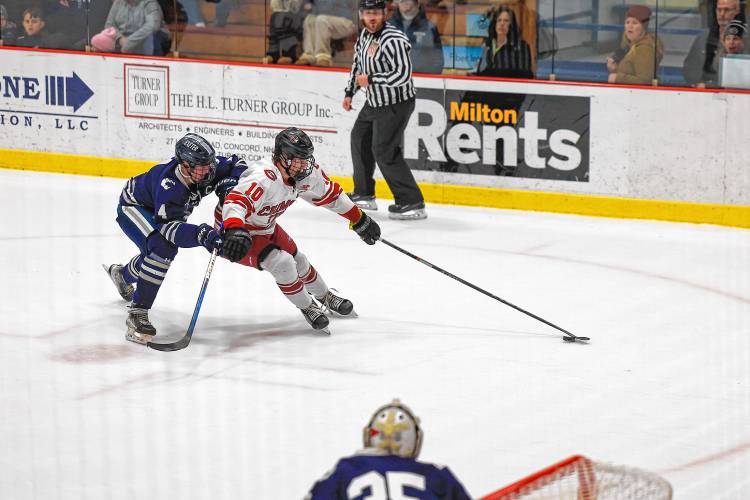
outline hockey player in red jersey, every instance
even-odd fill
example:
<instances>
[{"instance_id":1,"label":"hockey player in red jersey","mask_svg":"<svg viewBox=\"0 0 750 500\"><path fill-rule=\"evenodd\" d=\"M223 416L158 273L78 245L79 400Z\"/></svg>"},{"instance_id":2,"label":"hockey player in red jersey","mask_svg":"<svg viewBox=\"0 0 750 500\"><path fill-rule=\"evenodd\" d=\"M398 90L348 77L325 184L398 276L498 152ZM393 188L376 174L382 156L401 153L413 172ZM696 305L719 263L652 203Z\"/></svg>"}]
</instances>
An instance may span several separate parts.
<instances>
[{"instance_id":1,"label":"hockey player in red jersey","mask_svg":"<svg viewBox=\"0 0 750 500\"><path fill-rule=\"evenodd\" d=\"M223 206L216 211L216 222L223 222L225 232L222 255L231 261L270 272L283 293L302 313L309 324L315 329L329 333L326 310L345 316L354 315L352 302L333 293L293 240L276 221L299 196L315 206L322 206L349 220L351 228L370 246L380 238L380 227L352 202L337 183L329 179L315 162L312 142L304 131L292 126L280 132L275 139L272 163L251 165L241 176L238 184L226 197Z\"/></svg>"}]
</instances>

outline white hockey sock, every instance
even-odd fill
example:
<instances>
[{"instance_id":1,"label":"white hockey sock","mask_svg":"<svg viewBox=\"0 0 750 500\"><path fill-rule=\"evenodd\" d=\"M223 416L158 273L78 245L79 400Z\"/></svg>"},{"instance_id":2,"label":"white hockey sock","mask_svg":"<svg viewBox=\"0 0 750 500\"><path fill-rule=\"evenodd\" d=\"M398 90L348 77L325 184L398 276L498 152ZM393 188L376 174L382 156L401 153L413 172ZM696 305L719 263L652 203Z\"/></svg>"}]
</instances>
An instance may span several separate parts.
<instances>
[{"instance_id":1,"label":"white hockey sock","mask_svg":"<svg viewBox=\"0 0 750 500\"><path fill-rule=\"evenodd\" d=\"M289 253L279 250L274 250L268 254L261 264L262 268L272 274L279 288L290 301L297 307L301 309L307 308L312 303L312 299L306 289L304 284L297 274L295 261Z\"/></svg>"},{"instance_id":2,"label":"white hockey sock","mask_svg":"<svg viewBox=\"0 0 750 500\"><path fill-rule=\"evenodd\" d=\"M299 251L294 258L296 265L298 275L304 284L307 290L317 298L321 298L325 296L328 290L328 286L323 279L309 262L304 254Z\"/></svg>"}]
</instances>

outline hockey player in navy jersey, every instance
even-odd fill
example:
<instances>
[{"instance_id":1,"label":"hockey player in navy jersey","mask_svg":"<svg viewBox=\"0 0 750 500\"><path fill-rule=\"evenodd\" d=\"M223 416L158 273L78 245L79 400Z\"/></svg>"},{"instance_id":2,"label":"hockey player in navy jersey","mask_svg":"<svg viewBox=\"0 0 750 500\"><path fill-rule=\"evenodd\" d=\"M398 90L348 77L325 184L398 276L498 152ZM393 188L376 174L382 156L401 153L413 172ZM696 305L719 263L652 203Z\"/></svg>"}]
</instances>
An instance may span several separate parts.
<instances>
[{"instance_id":1,"label":"hockey player in navy jersey","mask_svg":"<svg viewBox=\"0 0 750 500\"><path fill-rule=\"evenodd\" d=\"M357 500L365 498L372 500L387 500L407 498L425 500L463 500L471 498L462 485L447 467L440 467L433 464L417 461L422 443L423 435L418 419L411 410L395 398L391 403L378 408L369 421L363 432L364 449L351 456L339 460L334 469L314 485L305 500Z\"/></svg>"},{"instance_id":2,"label":"hockey player in navy jersey","mask_svg":"<svg viewBox=\"0 0 750 500\"><path fill-rule=\"evenodd\" d=\"M223 241L221 234L208 224L197 225L186 222L193 210L205 196L214 191L221 203L227 193L236 185L241 174L247 167L244 161L235 156L228 158L215 156L215 150L208 141L199 135L190 133L181 138L176 144L174 157L166 163L155 166L148 171L129 180L122 191L117 209L117 221L123 231L138 247L139 253L125 265L114 264L105 268L122 298L132 302L126 322L127 330L126 339L142 344L150 342L157 331L148 319L148 312L179 249L204 246L209 252L221 248Z\"/></svg>"}]
</instances>

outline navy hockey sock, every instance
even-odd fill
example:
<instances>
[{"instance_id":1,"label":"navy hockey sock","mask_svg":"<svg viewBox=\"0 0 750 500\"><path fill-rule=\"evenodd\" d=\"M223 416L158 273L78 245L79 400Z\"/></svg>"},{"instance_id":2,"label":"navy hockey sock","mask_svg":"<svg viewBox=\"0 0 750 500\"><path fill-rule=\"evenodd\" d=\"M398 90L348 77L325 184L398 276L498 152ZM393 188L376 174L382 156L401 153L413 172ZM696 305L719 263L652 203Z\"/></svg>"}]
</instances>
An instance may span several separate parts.
<instances>
[{"instance_id":1,"label":"navy hockey sock","mask_svg":"<svg viewBox=\"0 0 750 500\"><path fill-rule=\"evenodd\" d=\"M170 266L171 261L157 256L154 254L150 254L143 258L140 268L140 272L136 287L136 291L133 298L133 303L135 307L146 309L150 309L154 301L165 276Z\"/></svg>"},{"instance_id":2,"label":"navy hockey sock","mask_svg":"<svg viewBox=\"0 0 750 500\"><path fill-rule=\"evenodd\" d=\"M141 255L137 255L131 259L129 263L125 266L123 268L122 274L125 281L130 284L137 283L140 272L141 263L143 259Z\"/></svg>"}]
</instances>

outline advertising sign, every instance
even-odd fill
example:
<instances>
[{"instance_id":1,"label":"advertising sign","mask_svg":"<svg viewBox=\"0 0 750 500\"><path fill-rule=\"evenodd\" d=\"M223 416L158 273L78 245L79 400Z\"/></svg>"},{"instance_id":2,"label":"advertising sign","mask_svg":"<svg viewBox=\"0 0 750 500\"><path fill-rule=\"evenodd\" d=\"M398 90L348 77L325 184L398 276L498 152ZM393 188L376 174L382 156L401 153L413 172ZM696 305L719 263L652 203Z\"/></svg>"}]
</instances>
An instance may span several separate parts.
<instances>
[{"instance_id":1,"label":"advertising sign","mask_svg":"<svg viewBox=\"0 0 750 500\"><path fill-rule=\"evenodd\" d=\"M590 97L506 93L499 92L431 89L418 89L416 108L404 135L404 151L411 168L437 171L589 182L589 153Z\"/></svg>"}]
</instances>

